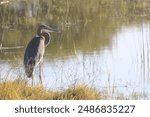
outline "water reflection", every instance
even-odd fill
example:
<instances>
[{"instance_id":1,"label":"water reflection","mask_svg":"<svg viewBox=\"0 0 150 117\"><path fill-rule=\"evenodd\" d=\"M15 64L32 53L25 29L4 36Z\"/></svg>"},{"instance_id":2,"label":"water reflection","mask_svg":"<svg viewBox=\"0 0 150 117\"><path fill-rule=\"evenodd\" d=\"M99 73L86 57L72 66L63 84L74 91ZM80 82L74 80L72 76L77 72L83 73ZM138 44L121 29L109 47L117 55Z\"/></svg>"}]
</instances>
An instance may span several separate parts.
<instances>
[{"instance_id":1,"label":"water reflection","mask_svg":"<svg viewBox=\"0 0 150 117\"><path fill-rule=\"evenodd\" d=\"M116 92L120 92L126 95L130 95L134 91L142 95L140 98L143 99L148 98L150 93L148 89L150 88L149 71L149 42L150 44L149 37L150 39L149 30L150 32L149 24L128 26L122 26L120 30L116 27L113 28L117 31L115 34L111 27L105 27L106 32L97 29L92 28L93 25L89 24L88 26L83 28L81 34L77 33L76 35L73 29L66 29L62 34L58 35L53 35L53 39L51 45L47 47L44 59L43 72L45 80L45 86L54 89L60 89L68 86L72 84L80 83L84 83L101 88L110 87L114 87ZM19 75L23 76L24 72L22 62L24 48L17 50L9 50L1 52L1 58L0 62L1 66L1 79L8 75L8 79L14 77L14 73ZM20 41L19 45L25 46L32 36L31 37L31 33L25 33L27 34L23 41ZM16 40L8 43L6 39L6 45L16 45ZM5 36L9 38L11 32L7 32ZM113 33L111 39L108 34L112 31ZM143 97L142 93L145 93L146 97ZM19 38L22 35L17 34ZM103 32L108 33L105 35ZM15 31L13 35L16 35ZM110 93L111 95L111 88Z\"/></svg>"}]
</instances>

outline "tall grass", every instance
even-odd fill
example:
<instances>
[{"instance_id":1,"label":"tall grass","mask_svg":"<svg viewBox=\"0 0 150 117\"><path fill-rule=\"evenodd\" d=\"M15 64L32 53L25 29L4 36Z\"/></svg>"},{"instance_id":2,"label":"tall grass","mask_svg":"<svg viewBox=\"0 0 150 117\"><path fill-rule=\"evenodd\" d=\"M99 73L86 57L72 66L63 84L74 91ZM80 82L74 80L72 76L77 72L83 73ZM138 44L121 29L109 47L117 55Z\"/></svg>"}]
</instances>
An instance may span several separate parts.
<instances>
[{"instance_id":1,"label":"tall grass","mask_svg":"<svg viewBox=\"0 0 150 117\"><path fill-rule=\"evenodd\" d=\"M88 87L85 85L79 85L75 87L70 87L67 89L62 90L64 91L54 91L48 90L41 86L32 87L30 86L24 81L14 80L16 81L7 81L0 83L0 99L3 100L96 100L101 99L101 97L100 92L93 88Z\"/></svg>"},{"instance_id":2,"label":"tall grass","mask_svg":"<svg viewBox=\"0 0 150 117\"><path fill-rule=\"evenodd\" d=\"M41 86L34 86L36 87L29 86L25 80L20 81L20 80L11 81L7 80L5 81L0 83L0 100L97 100L116 99L124 100L131 99L138 99L142 96L147 96L144 94L140 94L136 92L133 91L128 97L121 93L115 93L116 91L112 92L114 93L109 94L108 89L111 90L115 90L115 88L113 86L112 88L108 87L102 90L97 90L96 88L90 87L84 84L80 85L73 86L73 85L66 89L64 89L60 91L53 91L49 89L47 89Z\"/></svg>"},{"instance_id":3,"label":"tall grass","mask_svg":"<svg viewBox=\"0 0 150 117\"><path fill-rule=\"evenodd\" d=\"M13 0L6 4L0 4L0 20L1 20L0 24L2 28L11 27L18 27L31 28L42 22L46 22L50 24L60 24L62 25L75 24L81 21L88 22L86 21L97 19L95 18L100 18L100 19L105 17L109 18L113 18L118 19L118 17L127 20L132 19L129 17L148 15L150 15L150 2L145 0L93 0L65 0L67 1L61 0L35 0L31 1L27 0L23 0L19 2L15 0ZM22 6L22 8L16 7L18 5Z\"/></svg>"}]
</instances>

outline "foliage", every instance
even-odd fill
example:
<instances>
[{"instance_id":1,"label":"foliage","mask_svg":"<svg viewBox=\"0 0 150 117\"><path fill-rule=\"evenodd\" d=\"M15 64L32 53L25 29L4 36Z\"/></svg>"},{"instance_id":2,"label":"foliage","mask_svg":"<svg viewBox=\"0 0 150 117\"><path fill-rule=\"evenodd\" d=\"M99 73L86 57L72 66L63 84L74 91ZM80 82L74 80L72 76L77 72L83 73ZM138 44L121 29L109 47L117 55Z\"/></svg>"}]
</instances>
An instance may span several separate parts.
<instances>
[{"instance_id":1,"label":"foliage","mask_svg":"<svg viewBox=\"0 0 150 117\"><path fill-rule=\"evenodd\" d=\"M85 22L89 20L93 20L99 18L115 18L116 20L119 18L123 18L127 19L130 17L147 15L147 17L150 13L150 2L145 0L141 1L142 0L65 0L67 1L61 0L35 0L32 1L26 0L19 1L15 0L11 0L9 3L5 4L0 4L0 20L1 20L0 24L2 28L7 27L18 27L31 28L35 27L38 23L45 22L51 24L62 24L60 25L76 24L81 21L83 22L84 21ZM17 7L15 6L20 6L21 7Z\"/></svg>"}]
</instances>

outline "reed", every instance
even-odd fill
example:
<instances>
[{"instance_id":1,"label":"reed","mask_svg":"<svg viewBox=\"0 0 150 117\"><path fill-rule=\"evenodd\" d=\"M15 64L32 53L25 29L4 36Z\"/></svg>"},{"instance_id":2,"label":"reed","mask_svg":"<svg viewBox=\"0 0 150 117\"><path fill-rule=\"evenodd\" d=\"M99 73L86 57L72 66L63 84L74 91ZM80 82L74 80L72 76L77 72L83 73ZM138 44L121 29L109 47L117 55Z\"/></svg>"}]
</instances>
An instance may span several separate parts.
<instances>
[{"instance_id":1,"label":"reed","mask_svg":"<svg viewBox=\"0 0 150 117\"><path fill-rule=\"evenodd\" d=\"M45 22L51 24L59 24L67 26L71 24L72 25L76 24L80 22L85 22L96 19L97 18L115 18L117 21L119 17L120 18L126 20L132 20L130 19L136 16L138 17L141 16L148 16L150 15L150 11L149 6L150 8L150 2L145 0L141 1L142 0L92 0L94 1L88 0L65 0L67 1L61 0L36 0L36 2L33 0L33 2L28 0L22 0L21 2L15 1L17 0L13 0L8 2L10 3L0 4L0 24L1 28L15 28L22 27L20 28L30 29L35 27L38 23ZM20 6L21 7L16 7L16 6Z\"/></svg>"}]
</instances>

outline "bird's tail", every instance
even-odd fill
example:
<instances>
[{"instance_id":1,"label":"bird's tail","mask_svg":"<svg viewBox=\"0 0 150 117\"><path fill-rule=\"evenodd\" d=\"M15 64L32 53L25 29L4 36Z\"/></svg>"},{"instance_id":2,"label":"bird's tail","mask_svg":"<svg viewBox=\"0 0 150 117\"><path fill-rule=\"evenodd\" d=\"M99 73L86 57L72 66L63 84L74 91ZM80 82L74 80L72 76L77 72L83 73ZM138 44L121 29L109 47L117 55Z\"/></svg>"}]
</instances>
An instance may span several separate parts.
<instances>
[{"instance_id":1,"label":"bird's tail","mask_svg":"<svg viewBox=\"0 0 150 117\"><path fill-rule=\"evenodd\" d=\"M27 77L31 78L32 77L35 65L35 62L33 61L29 61L27 65L25 65L25 72L27 76Z\"/></svg>"}]
</instances>

